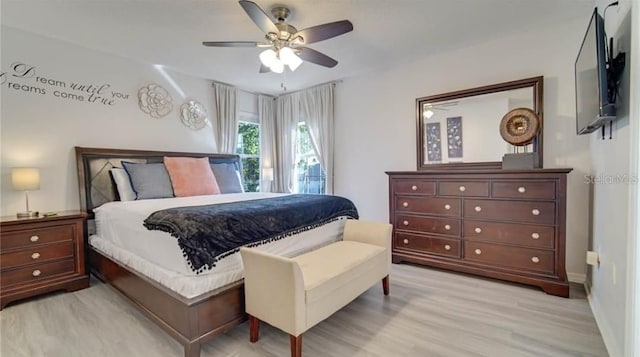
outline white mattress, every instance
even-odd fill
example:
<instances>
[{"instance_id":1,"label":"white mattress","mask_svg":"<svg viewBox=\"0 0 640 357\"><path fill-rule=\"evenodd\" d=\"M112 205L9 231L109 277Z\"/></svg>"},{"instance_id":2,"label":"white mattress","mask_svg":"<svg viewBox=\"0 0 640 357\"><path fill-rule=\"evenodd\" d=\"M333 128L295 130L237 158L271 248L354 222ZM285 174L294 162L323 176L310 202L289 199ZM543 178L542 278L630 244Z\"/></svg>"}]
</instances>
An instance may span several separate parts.
<instances>
[{"instance_id":1,"label":"white mattress","mask_svg":"<svg viewBox=\"0 0 640 357\"><path fill-rule=\"evenodd\" d=\"M96 234L90 237L89 242L95 249L178 293L189 298L242 279L242 263L239 253L233 254L218 261L215 267L205 273L197 274L190 269L178 245L177 240L168 233L159 231L150 231L141 224L150 214L158 210L167 208L228 202L281 196L283 194L267 193L240 193L219 195L120 202L111 202L94 209L96 216ZM285 256L294 256L315 248L341 239L344 226L344 218L311 230L259 246L258 249Z\"/></svg>"}]
</instances>

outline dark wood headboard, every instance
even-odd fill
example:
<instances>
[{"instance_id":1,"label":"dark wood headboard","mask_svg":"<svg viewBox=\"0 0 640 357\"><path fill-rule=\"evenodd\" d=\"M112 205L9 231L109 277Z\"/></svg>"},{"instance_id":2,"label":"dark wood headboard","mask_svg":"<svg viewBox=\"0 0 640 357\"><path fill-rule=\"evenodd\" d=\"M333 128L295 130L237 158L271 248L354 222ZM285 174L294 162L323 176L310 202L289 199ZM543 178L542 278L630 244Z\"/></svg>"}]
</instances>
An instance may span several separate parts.
<instances>
[{"instance_id":1,"label":"dark wood headboard","mask_svg":"<svg viewBox=\"0 0 640 357\"><path fill-rule=\"evenodd\" d=\"M105 203L118 200L117 190L109 172L112 167L122 167L121 162L126 161L144 163L162 163L165 156L180 157L208 157L211 163L231 163L235 165L237 170L241 172L241 163L239 155L227 154L152 151L132 150L120 149L75 147L81 208L93 218L93 209Z\"/></svg>"}]
</instances>

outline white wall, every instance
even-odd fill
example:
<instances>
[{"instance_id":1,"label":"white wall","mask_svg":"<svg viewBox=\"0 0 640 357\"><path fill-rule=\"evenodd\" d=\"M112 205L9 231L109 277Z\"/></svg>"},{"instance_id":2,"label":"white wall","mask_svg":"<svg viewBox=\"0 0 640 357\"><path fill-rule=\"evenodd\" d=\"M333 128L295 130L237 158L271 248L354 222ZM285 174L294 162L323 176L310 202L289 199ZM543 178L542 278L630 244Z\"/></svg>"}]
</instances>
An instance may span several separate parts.
<instances>
[{"instance_id":1,"label":"white wall","mask_svg":"<svg viewBox=\"0 0 640 357\"><path fill-rule=\"evenodd\" d=\"M634 273L626 268L630 266L627 255L631 235L630 228L630 219L631 185L639 184L626 182L622 179L623 175L633 179L631 175L631 152L640 150L636 140L635 147L631 146L630 103L630 56L637 56L637 53L631 54L631 1L621 2L619 7L612 7L608 9L605 20L607 34L615 38L614 53L621 51L628 53L617 105L618 119L613 126L612 140L608 139L608 126L606 139L602 140L600 132L589 134L590 144L591 174L603 178L602 182L593 183L593 223L593 249L600 253L600 265L592 270L590 300L592 308L608 349L612 356L623 356L625 348L625 324L630 315L629 307L626 301L628 285L627 275ZM598 1L598 7L601 12L610 1Z\"/></svg>"},{"instance_id":2,"label":"white wall","mask_svg":"<svg viewBox=\"0 0 640 357\"><path fill-rule=\"evenodd\" d=\"M2 130L1 135L1 215L10 215L25 209L24 193L11 190L10 167L35 166L41 169L41 189L30 194L31 209L41 211L79 209L79 204L74 146L123 148L174 151L215 152L216 148L211 125L197 131L191 130L180 122L179 106L187 99L194 99L205 105L210 119L213 108L213 89L210 80L192 77L149 63L142 63L2 26L2 72L6 72L0 87L2 100L1 119ZM154 82L168 90L173 99L173 111L161 119L153 118L139 109L137 95L139 88ZM117 91L128 95L128 99L117 99L110 105L88 102L88 94L69 88L72 82L97 85L110 84L103 96L113 99L110 92ZM35 67L35 75L25 78L15 78L12 66L17 61ZM245 93L240 96L240 110L247 113L255 110L253 95ZM59 98L54 95L55 90L84 96L84 101ZM51 84L38 82L36 77L57 80ZM20 89L15 89L10 83L18 84ZM38 87L29 91L21 90Z\"/></svg>"}]
</instances>

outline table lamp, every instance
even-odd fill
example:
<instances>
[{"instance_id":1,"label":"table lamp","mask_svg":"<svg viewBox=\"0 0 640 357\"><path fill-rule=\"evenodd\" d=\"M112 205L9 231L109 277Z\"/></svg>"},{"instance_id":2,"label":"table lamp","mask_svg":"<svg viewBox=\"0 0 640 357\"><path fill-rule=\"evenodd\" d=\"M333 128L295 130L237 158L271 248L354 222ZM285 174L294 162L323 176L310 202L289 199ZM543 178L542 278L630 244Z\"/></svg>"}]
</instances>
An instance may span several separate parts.
<instances>
[{"instance_id":1,"label":"table lamp","mask_svg":"<svg viewBox=\"0 0 640 357\"><path fill-rule=\"evenodd\" d=\"M26 212L18 212L16 217L20 218L37 217L39 212L30 211L29 206L29 202L28 191L39 190L40 188L40 173L38 168L13 168L11 172L12 181L12 185L15 190L21 191L25 191L26 205Z\"/></svg>"},{"instance_id":2,"label":"table lamp","mask_svg":"<svg viewBox=\"0 0 640 357\"><path fill-rule=\"evenodd\" d=\"M273 181L273 168L263 168L262 171L262 176L263 180L268 181Z\"/></svg>"}]
</instances>

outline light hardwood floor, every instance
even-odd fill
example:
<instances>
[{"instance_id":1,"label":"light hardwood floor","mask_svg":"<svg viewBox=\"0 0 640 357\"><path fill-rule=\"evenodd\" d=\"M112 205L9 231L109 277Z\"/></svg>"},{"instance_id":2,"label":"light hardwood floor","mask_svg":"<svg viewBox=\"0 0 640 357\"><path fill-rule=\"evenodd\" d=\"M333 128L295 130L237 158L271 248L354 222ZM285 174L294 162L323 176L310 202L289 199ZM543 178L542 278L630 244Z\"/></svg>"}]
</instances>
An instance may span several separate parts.
<instances>
[{"instance_id":1,"label":"light hardwood floor","mask_svg":"<svg viewBox=\"0 0 640 357\"><path fill-rule=\"evenodd\" d=\"M573 286L570 299L551 296L535 288L402 264L393 266L391 276L391 296L384 297L379 284L304 335L303 356L377 356L384 357L407 356L537 356L608 356L600 334L582 289ZM107 286L94 279L90 288L73 293L58 293L11 305L0 312L1 356L91 357L114 356L182 356L183 348L140 313L124 298ZM263 323L259 342L252 344L248 341L248 327L246 322L202 347L202 357L243 356L289 356L289 337L282 332Z\"/></svg>"}]
</instances>

